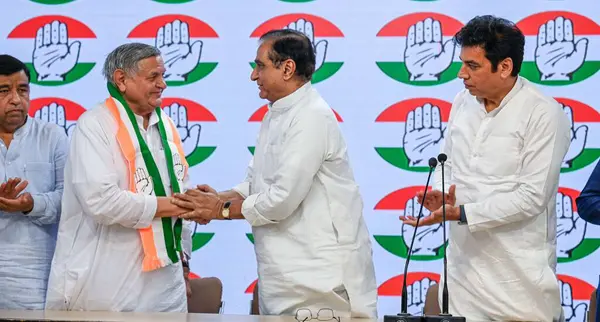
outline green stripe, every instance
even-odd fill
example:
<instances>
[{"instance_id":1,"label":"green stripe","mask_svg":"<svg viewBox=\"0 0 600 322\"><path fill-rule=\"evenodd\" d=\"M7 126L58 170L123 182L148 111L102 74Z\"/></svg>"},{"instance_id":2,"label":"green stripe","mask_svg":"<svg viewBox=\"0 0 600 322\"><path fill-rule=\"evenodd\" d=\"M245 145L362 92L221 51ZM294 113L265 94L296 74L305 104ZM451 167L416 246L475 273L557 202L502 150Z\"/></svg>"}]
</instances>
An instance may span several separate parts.
<instances>
[{"instance_id":1,"label":"green stripe","mask_svg":"<svg viewBox=\"0 0 600 322\"><path fill-rule=\"evenodd\" d=\"M156 112L158 116L159 122L158 124L163 146L165 151L168 171L171 183L173 193L180 193L181 191L177 178L174 171L174 165L173 161L172 152L166 136L166 132L162 118L160 107L157 107ZM178 218L175 222L174 231L175 244L175 248L178 252L182 251L181 243L182 225L182 219ZM173 237L173 230L168 230L172 232L168 235Z\"/></svg>"},{"instance_id":2,"label":"green stripe","mask_svg":"<svg viewBox=\"0 0 600 322\"><path fill-rule=\"evenodd\" d=\"M159 171L151 153L145 141L140 132L138 123L132 110L114 85L108 83L108 90L110 94L122 104L134 129L140 148L143 159L147 169L153 181L154 192L156 196L166 196L166 194ZM171 217L163 217L162 222L164 239L167 253L173 263L179 262L175 246L176 240L174 235ZM161 136L163 146L166 156L168 164L171 180L171 185L180 189L176 179L173 185L174 171L172 164L172 157L168 143L165 145L166 139L159 106L157 108L159 119L159 131L162 127ZM180 245L181 232L179 232L179 240L176 244Z\"/></svg>"}]
</instances>

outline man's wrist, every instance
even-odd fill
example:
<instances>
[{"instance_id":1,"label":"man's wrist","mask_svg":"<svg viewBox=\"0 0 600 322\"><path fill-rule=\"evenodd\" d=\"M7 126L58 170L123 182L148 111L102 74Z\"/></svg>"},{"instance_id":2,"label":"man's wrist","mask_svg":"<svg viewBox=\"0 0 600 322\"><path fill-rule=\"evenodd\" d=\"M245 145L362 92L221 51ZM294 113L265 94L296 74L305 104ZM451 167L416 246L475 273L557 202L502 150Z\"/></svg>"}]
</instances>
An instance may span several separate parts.
<instances>
[{"instance_id":1,"label":"man's wrist","mask_svg":"<svg viewBox=\"0 0 600 322\"><path fill-rule=\"evenodd\" d=\"M224 219L223 215L223 208L225 203L226 202L219 198L218 200L217 207L216 206L217 212L213 215L213 219L217 219L220 220Z\"/></svg>"}]
</instances>

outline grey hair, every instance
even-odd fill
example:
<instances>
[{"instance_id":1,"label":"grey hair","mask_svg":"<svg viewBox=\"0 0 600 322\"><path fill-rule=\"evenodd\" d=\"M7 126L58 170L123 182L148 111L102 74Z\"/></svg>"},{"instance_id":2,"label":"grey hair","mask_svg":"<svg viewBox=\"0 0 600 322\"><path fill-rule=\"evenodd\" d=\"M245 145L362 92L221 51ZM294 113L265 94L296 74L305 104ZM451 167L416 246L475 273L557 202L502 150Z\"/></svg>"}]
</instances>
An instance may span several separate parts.
<instances>
[{"instance_id":1,"label":"grey hair","mask_svg":"<svg viewBox=\"0 0 600 322\"><path fill-rule=\"evenodd\" d=\"M113 78L114 72L118 69L123 70L130 75L134 75L138 70L138 64L141 60L152 57L160 56L161 54L157 48L153 46L141 43L128 43L119 46L110 53L108 54L103 67L103 74L107 81L115 85Z\"/></svg>"}]
</instances>

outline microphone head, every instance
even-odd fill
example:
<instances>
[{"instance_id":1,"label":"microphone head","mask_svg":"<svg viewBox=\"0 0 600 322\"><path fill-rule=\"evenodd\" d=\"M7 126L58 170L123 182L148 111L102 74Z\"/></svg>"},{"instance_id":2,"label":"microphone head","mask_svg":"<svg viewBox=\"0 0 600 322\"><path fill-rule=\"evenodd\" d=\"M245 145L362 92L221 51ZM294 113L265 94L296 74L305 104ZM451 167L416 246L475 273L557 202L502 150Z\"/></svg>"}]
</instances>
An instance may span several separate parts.
<instances>
[{"instance_id":1,"label":"microphone head","mask_svg":"<svg viewBox=\"0 0 600 322\"><path fill-rule=\"evenodd\" d=\"M437 166L438 160L437 162L436 158L433 158L433 157L429 159L429 165L431 168L435 168Z\"/></svg>"},{"instance_id":2,"label":"microphone head","mask_svg":"<svg viewBox=\"0 0 600 322\"><path fill-rule=\"evenodd\" d=\"M446 161L447 159L447 155L443 153L440 153L438 156L438 161L442 163Z\"/></svg>"}]
</instances>

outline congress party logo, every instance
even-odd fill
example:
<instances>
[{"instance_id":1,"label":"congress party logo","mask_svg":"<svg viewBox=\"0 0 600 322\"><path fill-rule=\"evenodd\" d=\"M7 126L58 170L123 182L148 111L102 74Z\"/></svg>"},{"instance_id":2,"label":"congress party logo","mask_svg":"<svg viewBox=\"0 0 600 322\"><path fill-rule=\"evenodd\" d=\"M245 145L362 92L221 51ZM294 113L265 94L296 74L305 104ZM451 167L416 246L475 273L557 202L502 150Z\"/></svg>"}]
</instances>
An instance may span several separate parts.
<instances>
[{"instance_id":1,"label":"congress party logo","mask_svg":"<svg viewBox=\"0 0 600 322\"><path fill-rule=\"evenodd\" d=\"M67 3L77 1L75 0L29 0L36 3L37 3L49 5L54 5L65 4Z\"/></svg>"},{"instance_id":2,"label":"congress party logo","mask_svg":"<svg viewBox=\"0 0 600 322\"><path fill-rule=\"evenodd\" d=\"M255 111L249 119L248 122L255 123L261 123L265 116L268 111L268 105L264 105L259 108L259 109ZM336 111L332 109L338 121L339 122L343 122L342 118L341 117ZM250 153L254 154L255 146L249 146L248 149Z\"/></svg>"},{"instance_id":3,"label":"congress party logo","mask_svg":"<svg viewBox=\"0 0 600 322\"><path fill-rule=\"evenodd\" d=\"M275 17L264 22L253 31L250 36L252 38L258 38L267 32L274 29L290 29L302 32L310 39L314 47L316 58L315 73L313 74L312 83L317 83L326 80L337 72L342 66L344 62L336 62L331 59L331 47L333 51L338 50L335 46L335 40L345 36L340 29L332 23L321 17L309 14L301 13L297 14L288 14ZM251 62L251 66L255 69L255 63ZM329 47L331 41L334 46Z\"/></svg>"},{"instance_id":4,"label":"congress party logo","mask_svg":"<svg viewBox=\"0 0 600 322\"><path fill-rule=\"evenodd\" d=\"M398 219L399 215L418 217L420 206L416 197L417 192L424 190L425 186L413 186L394 191L387 195L377 203L374 209L380 212L387 212L386 215L390 215L397 219L398 230L402 232L401 236L385 235L374 235L375 241L387 251L395 255L403 258L407 257L412 237L415 232L415 228L409 225L403 223ZM443 233L443 227L441 223L433 225L418 227L418 233L414 243L412 252L411 259L425 261L436 260L442 258L445 251ZM423 207L423 217L428 216L431 212Z\"/></svg>"},{"instance_id":5,"label":"congress party logo","mask_svg":"<svg viewBox=\"0 0 600 322\"><path fill-rule=\"evenodd\" d=\"M31 100L29 110L28 112L29 116L47 122L55 124L63 129L69 138L71 138L76 126L76 123L79 118L86 110L85 108L74 102L67 99L56 97L45 97Z\"/></svg>"},{"instance_id":6,"label":"congress party logo","mask_svg":"<svg viewBox=\"0 0 600 322\"><path fill-rule=\"evenodd\" d=\"M596 124L600 121L600 113L590 106L578 101L566 98L554 97L562 106L565 113L570 121L571 131L571 142L567 153L561 165L561 173L566 173L578 170L587 166L595 162L600 156L600 149L591 138L595 137L599 134L594 135L598 129Z\"/></svg>"},{"instance_id":7,"label":"congress party logo","mask_svg":"<svg viewBox=\"0 0 600 322\"><path fill-rule=\"evenodd\" d=\"M561 304L564 313L565 321L572 322L586 322L586 314L588 310L590 297L592 293L595 289L595 287L582 280L572 276L561 274L557 274L560 292Z\"/></svg>"},{"instance_id":8,"label":"congress party logo","mask_svg":"<svg viewBox=\"0 0 600 322\"><path fill-rule=\"evenodd\" d=\"M375 120L378 125L378 131L382 133L376 152L388 163L400 169L418 172L425 172L429 171L428 162L429 158L438 156L446 131L446 124L448 120L451 107L451 103L433 98L416 98L402 101L394 104L385 109ZM397 147L398 141L402 141L402 147Z\"/></svg>"},{"instance_id":9,"label":"congress party logo","mask_svg":"<svg viewBox=\"0 0 600 322\"><path fill-rule=\"evenodd\" d=\"M526 37L526 51L520 74L535 83L546 85L567 85L582 81L594 75L600 68L600 60L597 53L591 49L600 32L600 26L591 19L581 15L565 11L548 11L535 14L522 19L517 25L522 31Z\"/></svg>"},{"instance_id":10,"label":"congress party logo","mask_svg":"<svg viewBox=\"0 0 600 322\"><path fill-rule=\"evenodd\" d=\"M576 199L579 196L580 192L573 189L563 187L559 187L556 197L557 236L557 257L559 263L566 263L578 260L588 256L595 252L600 246L600 236L591 237L588 228L589 228L586 221L579 217L577 210Z\"/></svg>"},{"instance_id":11,"label":"congress party logo","mask_svg":"<svg viewBox=\"0 0 600 322\"><path fill-rule=\"evenodd\" d=\"M429 288L434 285L439 283L440 275L435 273L427 272L412 272L407 274L407 309L408 313L415 315L421 315L424 307L427 293ZM383 306L387 306L386 303L390 302L390 307L397 307L401 297L404 280L404 275L400 274L387 280L378 287L379 300Z\"/></svg>"},{"instance_id":12,"label":"congress party logo","mask_svg":"<svg viewBox=\"0 0 600 322\"><path fill-rule=\"evenodd\" d=\"M179 133L188 165L192 167L204 161L216 150L216 146L202 146L201 144L206 141L203 135L201 141L201 134L212 127L212 131L216 131L216 118L207 108L193 101L181 98L163 98L161 107L166 114L170 116Z\"/></svg>"},{"instance_id":13,"label":"congress party logo","mask_svg":"<svg viewBox=\"0 0 600 322\"><path fill-rule=\"evenodd\" d=\"M191 84L204 78L214 70L218 63L209 61L210 45L211 39L219 38L214 29L204 22L193 17L179 14L169 14L154 17L144 21L137 26L128 34L127 38L132 40L139 41L143 40L149 44L156 46L161 52L166 67L165 79L168 86L179 86Z\"/></svg>"},{"instance_id":14,"label":"congress party logo","mask_svg":"<svg viewBox=\"0 0 600 322\"><path fill-rule=\"evenodd\" d=\"M87 26L81 22L72 18L60 15L47 15L33 18L22 22L9 33L8 39L15 41L27 40L32 48L31 60L25 62L31 72L31 82L38 85L57 86L72 83L82 78L91 71L96 63L90 61L86 62L86 53L90 52L89 40L97 38L94 32Z\"/></svg>"},{"instance_id":15,"label":"congress party logo","mask_svg":"<svg viewBox=\"0 0 600 322\"><path fill-rule=\"evenodd\" d=\"M376 62L379 69L393 79L406 84L421 86L426 86L442 84L450 81L456 78L461 66L459 55L452 38L463 26L461 22L451 17L438 13L424 12L410 14L399 17L386 24L376 35L383 40L381 44L390 50L379 51L383 56Z\"/></svg>"}]
</instances>

